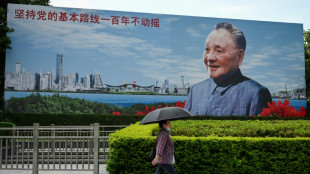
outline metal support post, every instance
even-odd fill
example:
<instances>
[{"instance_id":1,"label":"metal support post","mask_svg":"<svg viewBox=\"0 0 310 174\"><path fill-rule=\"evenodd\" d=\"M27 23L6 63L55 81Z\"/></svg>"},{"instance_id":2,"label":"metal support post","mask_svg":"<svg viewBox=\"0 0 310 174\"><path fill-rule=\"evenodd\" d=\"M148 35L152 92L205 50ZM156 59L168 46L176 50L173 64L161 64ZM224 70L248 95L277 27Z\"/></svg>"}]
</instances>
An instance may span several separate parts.
<instances>
[{"instance_id":1,"label":"metal support post","mask_svg":"<svg viewBox=\"0 0 310 174\"><path fill-rule=\"evenodd\" d=\"M39 147L38 142L39 130L38 132L39 124L40 123L33 123L33 163L32 174L38 174L38 149Z\"/></svg>"},{"instance_id":2,"label":"metal support post","mask_svg":"<svg viewBox=\"0 0 310 174\"><path fill-rule=\"evenodd\" d=\"M94 174L99 174L99 123L94 123Z\"/></svg>"}]
</instances>

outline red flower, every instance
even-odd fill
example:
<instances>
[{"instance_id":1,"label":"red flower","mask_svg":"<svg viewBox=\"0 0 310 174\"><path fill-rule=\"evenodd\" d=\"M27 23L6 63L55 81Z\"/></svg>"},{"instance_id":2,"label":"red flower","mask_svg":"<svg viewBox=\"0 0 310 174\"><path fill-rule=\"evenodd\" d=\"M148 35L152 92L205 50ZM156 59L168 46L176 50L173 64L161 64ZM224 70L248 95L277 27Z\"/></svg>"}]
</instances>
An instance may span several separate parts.
<instances>
[{"instance_id":1,"label":"red flower","mask_svg":"<svg viewBox=\"0 0 310 174\"><path fill-rule=\"evenodd\" d=\"M111 114L114 115L122 115L119 111L115 111Z\"/></svg>"},{"instance_id":2,"label":"red flower","mask_svg":"<svg viewBox=\"0 0 310 174\"><path fill-rule=\"evenodd\" d=\"M176 107L179 107L184 108L186 103L186 99L183 104L181 101L179 101L176 103Z\"/></svg>"},{"instance_id":3,"label":"red flower","mask_svg":"<svg viewBox=\"0 0 310 174\"><path fill-rule=\"evenodd\" d=\"M146 113L140 111L136 111L138 112L134 115L146 115Z\"/></svg>"},{"instance_id":4,"label":"red flower","mask_svg":"<svg viewBox=\"0 0 310 174\"><path fill-rule=\"evenodd\" d=\"M150 110L149 106L146 106L145 108L145 112L139 111L137 110L136 114L134 115L146 115L151 112L162 107L160 104L158 107L156 107L152 106ZM186 101L185 101L182 103L181 101L177 101L175 106L178 107L184 108L186 103ZM166 107L170 107L168 105L164 106ZM174 107L174 105L170 106L171 107Z\"/></svg>"},{"instance_id":5,"label":"red flower","mask_svg":"<svg viewBox=\"0 0 310 174\"><path fill-rule=\"evenodd\" d=\"M268 101L268 107L263 109L261 113L262 118L263 117L270 116L287 117L304 117L306 114L306 109L304 109L301 105L300 110L301 111L296 110L293 106L289 106L289 100L287 100L285 99L283 103L282 103L279 98L277 106L276 102L272 101L272 103L269 103Z\"/></svg>"}]
</instances>

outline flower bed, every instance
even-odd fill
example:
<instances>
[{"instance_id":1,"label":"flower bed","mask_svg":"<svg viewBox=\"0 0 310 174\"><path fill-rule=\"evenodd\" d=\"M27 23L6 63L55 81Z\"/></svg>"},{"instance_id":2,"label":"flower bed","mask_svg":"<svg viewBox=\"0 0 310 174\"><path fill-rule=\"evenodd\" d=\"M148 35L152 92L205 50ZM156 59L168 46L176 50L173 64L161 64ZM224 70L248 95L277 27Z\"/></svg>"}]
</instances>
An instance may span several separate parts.
<instances>
[{"instance_id":1,"label":"flower bed","mask_svg":"<svg viewBox=\"0 0 310 174\"><path fill-rule=\"evenodd\" d=\"M277 105L275 101L273 101L270 104L268 101L268 107L263 109L260 115L263 117L271 116L286 117L305 117L306 115L306 109L304 109L301 105L300 110L300 111L295 109L292 105L291 107L289 101L285 99L283 103L282 103L279 98L278 103Z\"/></svg>"}]
</instances>

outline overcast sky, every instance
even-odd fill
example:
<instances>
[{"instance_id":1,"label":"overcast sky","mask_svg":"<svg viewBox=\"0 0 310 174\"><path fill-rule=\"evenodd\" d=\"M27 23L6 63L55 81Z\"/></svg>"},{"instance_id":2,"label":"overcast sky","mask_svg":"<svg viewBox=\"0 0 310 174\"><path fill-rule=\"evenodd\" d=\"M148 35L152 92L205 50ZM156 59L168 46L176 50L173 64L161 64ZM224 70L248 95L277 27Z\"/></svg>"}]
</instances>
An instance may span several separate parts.
<instances>
[{"instance_id":1,"label":"overcast sky","mask_svg":"<svg viewBox=\"0 0 310 174\"><path fill-rule=\"evenodd\" d=\"M302 27L306 30L310 29L310 21L309 19L310 15L309 10L310 4L310 0L262 0L258 1L238 0L220 0L222 1L208 0L50 0L52 6L59 7L85 8L90 9L113 10L124 11L153 13L194 16L223 18L242 19L250 20L269 21L278 22L301 23L305 26Z\"/></svg>"}]
</instances>

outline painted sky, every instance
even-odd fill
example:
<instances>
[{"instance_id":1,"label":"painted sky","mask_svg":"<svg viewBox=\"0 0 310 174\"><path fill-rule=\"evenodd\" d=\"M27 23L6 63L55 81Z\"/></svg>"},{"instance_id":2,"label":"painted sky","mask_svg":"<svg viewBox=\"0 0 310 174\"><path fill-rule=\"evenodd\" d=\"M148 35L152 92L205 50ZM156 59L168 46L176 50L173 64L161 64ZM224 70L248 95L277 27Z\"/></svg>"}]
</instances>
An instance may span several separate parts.
<instances>
[{"instance_id":1,"label":"painted sky","mask_svg":"<svg viewBox=\"0 0 310 174\"><path fill-rule=\"evenodd\" d=\"M61 52L64 56L64 74L79 73L80 77L89 74L99 72L104 83L115 85L135 81L140 85L152 85L167 78L172 83L179 85L181 81L180 75L185 77L185 83L195 84L209 77L203 63L202 56L206 37L217 22L230 22L242 30L246 36L247 44L246 54L241 69L243 74L257 81L268 88L272 93L285 89L285 84L290 89L305 87L305 82L304 78L305 72L303 45L303 25L294 23L267 22L231 19L198 17L142 13L123 12L117 11L64 8L20 5L9 5L8 25L16 30L10 34L12 41L12 50L7 51L6 71L15 71L15 62L20 62L22 67L32 73L43 72L56 72L56 55ZM160 22L160 27L147 27L140 25L113 25L109 22L102 21L98 24L90 23L32 20L14 18L15 14L15 8L36 11L42 10L56 12L63 12L81 14L97 14L102 17L120 16L146 18L158 18Z\"/></svg>"},{"instance_id":2,"label":"painted sky","mask_svg":"<svg viewBox=\"0 0 310 174\"><path fill-rule=\"evenodd\" d=\"M266 0L253 1L239 0L223 0L219 1L211 0L146 0L89 0L50 0L51 5L59 7L84 8L91 9L116 10L117 11L143 12L150 13L179 15L208 17L225 18L240 19L266 21L300 23L304 24L304 29L306 30L310 29L309 10L310 4L309 0Z\"/></svg>"}]
</instances>

